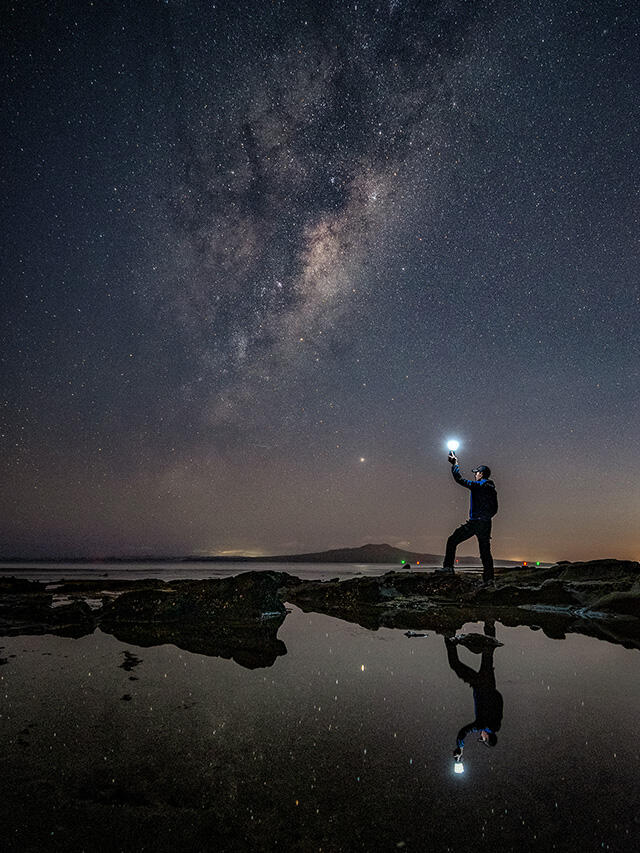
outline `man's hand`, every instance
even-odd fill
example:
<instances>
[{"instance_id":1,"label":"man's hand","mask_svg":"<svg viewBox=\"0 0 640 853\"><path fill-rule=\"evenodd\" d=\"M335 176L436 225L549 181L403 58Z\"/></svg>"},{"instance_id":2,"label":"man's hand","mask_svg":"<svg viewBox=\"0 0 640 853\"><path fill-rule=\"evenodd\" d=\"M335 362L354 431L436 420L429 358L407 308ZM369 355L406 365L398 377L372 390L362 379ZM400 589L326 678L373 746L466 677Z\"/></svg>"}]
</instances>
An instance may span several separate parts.
<instances>
[{"instance_id":1,"label":"man's hand","mask_svg":"<svg viewBox=\"0 0 640 853\"><path fill-rule=\"evenodd\" d=\"M455 760L455 761L459 761L462 759L463 749L462 747L457 747L454 751L453 756Z\"/></svg>"},{"instance_id":2,"label":"man's hand","mask_svg":"<svg viewBox=\"0 0 640 853\"><path fill-rule=\"evenodd\" d=\"M450 451L448 455L448 460L451 465L454 465L458 463L457 457L453 451Z\"/></svg>"}]
</instances>

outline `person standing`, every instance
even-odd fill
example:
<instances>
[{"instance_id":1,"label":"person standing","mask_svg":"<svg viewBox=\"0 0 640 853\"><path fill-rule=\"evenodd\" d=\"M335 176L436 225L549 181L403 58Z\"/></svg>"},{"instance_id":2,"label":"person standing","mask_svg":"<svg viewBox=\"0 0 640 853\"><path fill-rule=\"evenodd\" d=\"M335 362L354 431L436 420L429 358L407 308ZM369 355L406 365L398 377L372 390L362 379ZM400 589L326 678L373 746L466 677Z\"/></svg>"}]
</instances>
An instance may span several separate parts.
<instances>
[{"instance_id":1,"label":"person standing","mask_svg":"<svg viewBox=\"0 0 640 853\"><path fill-rule=\"evenodd\" d=\"M470 504L469 519L452 533L448 539L442 568L436 571L448 574L454 574L454 564L457 545L475 535L478 539L480 555L483 567L483 583L492 584L494 579L494 567L490 544L492 523L492 519L498 510L497 492L494 481L490 479L491 473L489 466L481 465L473 469L474 480L464 479L461 474L456 455L450 451L448 458L454 480L460 485L470 490Z\"/></svg>"}]
</instances>

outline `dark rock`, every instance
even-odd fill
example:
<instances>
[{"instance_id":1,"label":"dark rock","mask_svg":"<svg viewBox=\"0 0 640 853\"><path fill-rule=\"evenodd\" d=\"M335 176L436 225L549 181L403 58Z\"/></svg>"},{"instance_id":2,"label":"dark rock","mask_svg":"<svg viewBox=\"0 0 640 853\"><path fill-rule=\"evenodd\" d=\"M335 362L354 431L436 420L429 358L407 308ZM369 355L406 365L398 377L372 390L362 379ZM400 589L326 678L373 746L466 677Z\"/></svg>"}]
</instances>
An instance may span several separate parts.
<instances>
[{"instance_id":1,"label":"dark rock","mask_svg":"<svg viewBox=\"0 0 640 853\"><path fill-rule=\"evenodd\" d=\"M282 600L289 584L300 586L300 580L285 573L271 572L247 572L234 577L202 581L179 581L158 589L146 589L130 591L104 606L101 618L101 628L124 642L144 647L168 643L198 654L231 658L245 667L252 668L272 665L278 656L286 654L286 646L277 637L277 632L287 613Z\"/></svg>"},{"instance_id":2,"label":"dark rock","mask_svg":"<svg viewBox=\"0 0 640 853\"><path fill-rule=\"evenodd\" d=\"M632 590L630 591L620 591L607 594L602 597L590 603L589 610L593 612L601 612L640 617L640 590Z\"/></svg>"},{"instance_id":3,"label":"dark rock","mask_svg":"<svg viewBox=\"0 0 640 853\"><path fill-rule=\"evenodd\" d=\"M95 616L88 605L82 601L75 601L59 607L52 607L53 596L42 591L42 586L38 585L31 593L0 595L0 635L34 634L53 633L63 636L80 637L92 632L96 624Z\"/></svg>"},{"instance_id":4,"label":"dark rock","mask_svg":"<svg viewBox=\"0 0 640 853\"><path fill-rule=\"evenodd\" d=\"M55 594L69 594L73 593L89 595L98 595L106 590L111 593L129 591L137 589L154 589L166 587L166 582L159 579L138 579L134 580L122 579L113 579L105 583L102 575L100 578L80 579L69 581L61 581L55 585Z\"/></svg>"},{"instance_id":5,"label":"dark rock","mask_svg":"<svg viewBox=\"0 0 640 853\"><path fill-rule=\"evenodd\" d=\"M469 633L457 634L453 639L454 642L465 647L475 653L480 653L487 650L503 646L503 644L494 637L471 632Z\"/></svg>"},{"instance_id":6,"label":"dark rock","mask_svg":"<svg viewBox=\"0 0 640 853\"><path fill-rule=\"evenodd\" d=\"M640 579L640 563L635 561L626 561L611 559L603 559L591 561L563 564L563 568L559 576L562 581L587 580L610 580L616 578L625 578L633 582Z\"/></svg>"},{"instance_id":7,"label":"dark rock","mask_svg":"<svg viewBox=\"0 0 640 853\"><path fill-rule=\"evenodd\" d=\"M501 586L494 589L480 589L475 596L475 600L484 602L489 601L496 605L504 604L509 606L531 604L546 604L558 606L572 606L579 607L584 605L584 598L580 596L569 586L554 578L545 581L538 586L531 586L522 584L516 585Z\"/></svg>"},{"instance_id":8,"label":"dark rock","mask_svg":"<svg viewBox=\"0 0 640 853\"><path fill-rule=\"evenodd\" d=\"M326 582L310 581L302 587L290 588L287 593L288 599L306 611L316 611L354 622L373 630L382 626L417 630L428 628L443 633L457 630L464 622L493 618L510 625L533 624L554 639L563 639L568 631L577 631L633 646L640 631L640 619L623 625L593 627L594 617L638 616L640 589L635 573L637 564L627 561L606 560L582 564L566 564L498 574L498 584L495 588L481 586L478 578L470 574L441 575L435 572L425 573L389 572L382 576Z\"/></svg>"},{"instance_id":9,"label":"dark rock","mask_svg":"<svg viewBox=\"0 0 640 853\"><path fill-rule=\"evenodd\" d=\"M38 593L44 592L44 586L37 581L33 581L26 579L12 577L0 577L0 595L11 594Z\"/></svg>"},{"instance_id":10,"label":"dark rock","mask_svg":"<svg viewBox=\"0 0 640 853\"><path fill-rule=\"evenodd\" d=\"M285 615L285 608L278 591L292 580L286 573L266 572L248 572L229 578L200 581L181 581L162 588L136 590L125 593L113 601L104 605L101 618L102 624L107 625L126 623L140 624L149 622L166 624L175 623L185 624L190 623L231 622L261 619L265 612Z\"/></svg>"},{"instance_id":11,"label":"dark rock","mask_svg":"<svg viewBox=\"0 0 640 853\"><path fill-rule=\"evenodd\" d=\"M562 573L562 568L558 565L543 567L532 566L515 570L496 570L496 580L502 585L507 585L511 584L518 585L526 584L531 585L539 585L544 581L548 579L557 577Z\"/></svg>"},{"instance_id":12,"label":"dark rock","mask_svg":"<svg viewBox=\"0 0 640 853\"><path fill-rule=\"evenodd\" d=\"M277 638L277 632L284 620L284 613L279 619L255 620L242 624L236 621L232 624L222 622L181 624L173 622L165 623L122 623L109 625L108 632L122 642L143 647L171 644L192 653L234 660L238 664L250 669L272 666L277 658L288 653L285 644ZM107 627L103 625L101 629L107 631Z\"/></svg>"},{"instance_id":13,"label":"dark rock","mask_svg":"<svg viewBox=\"0 0 640 853\"><path fill-rule=\"evenodd\" d=\"M55 633L78 636L91 632L99 620L102 629L138 646L169 642L191 651L233 658L246 666L267 666L287 650L275 635L286 614L284 601L291 601L306 611L322 612L374 629L382 626L420 631L426 628L451 635L466 622L490 618L511 625L527 624L559 639L573 630L637 647L640 630L640 564L632 561L602 560L497 572L497 586L483 588L476 573L441 574L433 572L390 571L381 576L324 581L303 580L284 572L246 572L234 577L201 581L107 581L101 578L61 583L54 591L75 599L69 604L52 608L52 593L39 583L15 578L0 579L0 633ZM81 597L99 595L104 603L100 611L92 611Z\"/></svg>"},{"instance_id":14,"label":"dark rock","mask_svg":"<svg viewBox=\"0 0 640 853\"><path fill-rule=\"evenodd\" d=\"M322 606L324 613L334 609L343 612L373 605L378 605L400 600L425 597L431 600L454 602L463 600L464 596L477 588L477 581L463 574L447 575L432 573L389 572L381 576L373 577L360 577L339 581L310 582L301 587L290 588L287 592L288 599L304 609L312 604Z\"/></svg>"},{"instance_id":15,"label":"dark rock","mask_svg":"<svg viewBox=\"0 0 640 853\"><path fill-rule=\"evenodd\" d=\"M125 659L119 666L128 672L132 671L134 668L142 663L142 660L132 653L127 650L123 652Z\"/></svg>"}]
</instances>

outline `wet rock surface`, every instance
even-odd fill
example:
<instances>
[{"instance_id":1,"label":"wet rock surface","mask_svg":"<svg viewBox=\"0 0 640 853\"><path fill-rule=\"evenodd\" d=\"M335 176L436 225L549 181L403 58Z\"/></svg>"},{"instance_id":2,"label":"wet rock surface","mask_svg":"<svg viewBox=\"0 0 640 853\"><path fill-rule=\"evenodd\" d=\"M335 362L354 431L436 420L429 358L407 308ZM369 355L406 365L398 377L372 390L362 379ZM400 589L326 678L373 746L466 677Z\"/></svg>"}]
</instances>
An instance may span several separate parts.
<instances>
[{"instance_id":1,"label":"wet rock surface","mask_svg":"<svg viewBox=\"0 0 640 853\"><path fill-rule=\"evenodd\" d=\"M550 567L497 571L495 586L484 586L476 573L445 575L434 572L391 571L381 576L307 581L283 572L247 572L233 577L200 581L115 580L62 581L49 587L39 582L13 578L0 579L0 635L49 633L78 637L91 633L98 626L125 642L144 647L168 642L195 653L231 658L246 667L268 666L287 650L276 634L285 617L285 601L292 602L305 611L324 613L373 629L388 627L453 635L465 622L496 618L507 626L527 625L559 639L574 631L640 649L640 564L632 561L603 560L580 563L560 563ZM68 598L68 603L53 607L54 595ZM86 600L98 601L98 608L91 609Z\"/></svg>"},{"instance_id":2,"label":"wet rock surface","mask_svg":"<svg viewBox=\"0 0 640 853\"><path fill-rule=\"evenodd\" d=\"M53 607L53 595L45 590L43 585L21 579L3 579L0 585L0 636L10 635L54 633L62 636L79 637L93 632L97 624L94 613L84 600L75 600L60 607Z\"/></svg>"},{"instance_id":3,"label":"wet rock surface","mask_svg":"<svg viewBox=\"0 0 640 853\"><path fill-rule=\"evenodd\" d=\"M202 581L179 581L156 588L149 587L129 591L104 605L100 619L101 628L122 641L144 647L168 643L194 653L231 659L249 669L271 666L279 655L286 654L286 646L277 637L277 632L286 615L283 598L287 583L300 584L300 579L278 572L248 572L232 578Z\"/></svg>"},{"instance_id":4,"label":"wet rock surface","mask_svg":"<svg viewBox=\"0 0 640 853\"><path fill-rule=\"evenodd\" d=\"M272 572L248 572L234 577L200 581L185 580L126 592L114 600L105 604L102 610L101 624L108 625L131 623L178 623L223 622L230 624L263 619L267 615L285 615L285 608L279 592L284 585L300 581L284 573Z\"/></svg>"},{"instance_id":5,"label":"wet rock surface","mask_svg":"<svg viewBox=\"0 0 640 853\"><path fill-rule=\"evenodd\" d=\"M459 630L465 622L496 618L507 626L527 625L544 631L549 637L561 639L568 633L581 633L640 649L640 563L632 561L603 560L583 563L560 563L550 567L497 571L495 586L484 586L477 575L467 574L444 575L436 573L389 572L381 577L352 579L347 581L312 582L288 590L288 599L305 610L321 612L354 622L368 628L388 627L430 630L447 634Z\"/></svg>"}]
</instances>

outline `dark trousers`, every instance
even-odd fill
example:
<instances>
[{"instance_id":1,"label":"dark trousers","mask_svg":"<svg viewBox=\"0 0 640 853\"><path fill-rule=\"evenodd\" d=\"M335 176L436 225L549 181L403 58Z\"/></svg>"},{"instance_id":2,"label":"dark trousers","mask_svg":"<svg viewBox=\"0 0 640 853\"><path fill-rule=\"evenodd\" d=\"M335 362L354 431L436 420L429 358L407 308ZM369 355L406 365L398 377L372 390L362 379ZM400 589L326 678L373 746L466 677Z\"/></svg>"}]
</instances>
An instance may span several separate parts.
<instances>
[{"instance_id":1,"label":"dark trousers","mask_svg":"<svg viewBox=\"0 0 640 853\"><path fill-rule=\"evenodd\" d=\"M469 520L455 530L447 540L446 551L443 566L453 568L454 564L457 545L475 535L478 539L480 556L483 566L483 581L490 581L494 579L494 568L490 545L491 533L491 521Z\"/></svg>"}]
</instances>

